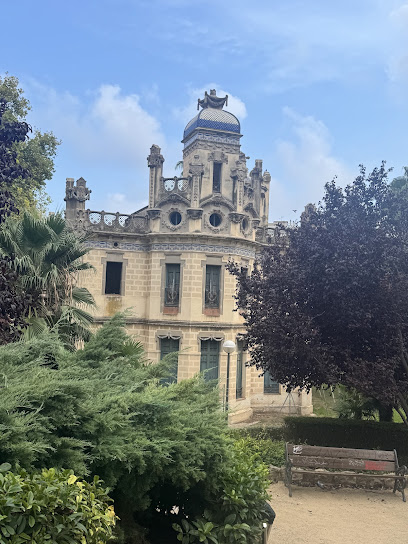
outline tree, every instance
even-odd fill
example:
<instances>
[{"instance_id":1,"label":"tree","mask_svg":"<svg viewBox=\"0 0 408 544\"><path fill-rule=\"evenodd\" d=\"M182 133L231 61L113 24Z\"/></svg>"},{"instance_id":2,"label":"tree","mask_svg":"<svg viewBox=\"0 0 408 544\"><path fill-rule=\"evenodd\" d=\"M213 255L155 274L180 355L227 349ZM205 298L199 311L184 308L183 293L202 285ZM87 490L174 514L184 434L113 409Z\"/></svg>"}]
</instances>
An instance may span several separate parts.
<instances>
[{"instance_id":1,"label":"tree","mask_svg":"<svg viewBox=\"0 0 408 544\"><path fill-rule=\"evenodd\" d=\"M9 265L18 274L18 285L23 293L29 296L29 309L28 328L24 335L36 334L47 327L55 327L68 346L89 337L89 327L93 320L91 316L86 310L95 306L94 299L88 290L77 285L79 273L92 267L82 259L88 250L84 244L84 240L68 228L61 214L56 214L43 218L27 212L22 216L9 218L0 229L0 251L11 259Z\"/></svg>"},{"instance_id":2,"label":"tree","mask_svg":"<svg viewBox=\"0 0 408 544\"><path fill-rule=\"evenodd\" d=\"M206 508L222 510L222 473L226 477L231 494L233 475L229 472L233 465L225 413L221 412L219 391L200 377L161 387L160 380L168 373L169 361L147 365L141 346L125 333L123 316L117 316L97 331L83 349L72 352L66 350L56 335L49 332L37 338L0 347L0 457L31 471L42 467L69 468L79 475L99 475L109 487L122 528L141 534L136 523L150 529L150 539L160 543L177 540L171 524L189 516L191 520L202 516ZM255 503L258 496L255 485L248 492ZM171 513L175 505L179 507L179 513ZM264 489L258 495L264 499ZM218 507L214 502L218 498Z\"/></svg>"},{"instance_id":3,"label":"tree","mask_svg":"<svg viewBox=\"0 0 408 544\"><path fill-rule=\"evenodd\" d=\"M297 387L309 389L313 386L343 384L384 403L393 405L407 425L408 406L408 216L405 204L407 195L393 192L387 182L387 173L384 163L368 175L363 167L355 181L343 190L333 181L325 185L325 196L318 207L309 206L298 227L281 230L280 242L266 249L250 277L246 278L235 263L228 268L238 279L237 301L246 323L246 342L250 349L253 363L261 370L267 370L290 390Z\"/></svg>"},{"instance_id":4,"label":"tree","mask_svg":"<svg viewBox=\"0 0 408 544\"><path fill-rule=\"evenodd\" d=\"M54 171L54 159L56 155L58 145L61 143L51 131L43 133L36 129L32 137L15 143L14 144L19 164L29 172L29 176L16 176L10 188L17 206L20 210L27 209L39 209L43 211L49 199L44 191L46 181L52 178ZM25 122L28 114L31 109L30 102L25 98L23 89L19 87L19 80L15 77L7 74L3 77L0 76L0 98L9 104L4 115L6 121L12 121Z\"/></svg>"},{"instance_id":5,"label":"tree","mask_svg":"<svg viewBox=\"0 0 408 544\"><path fill-rule=\"evenodd\" d=\"M13 182L17 179L26 179L29 172L18 163L15 146L25 141L30 128L26 122L7 121L8 104L0 98L0 227L9 215L18 212L11 190ZM23 294L18 294L16 289L17 275L12 269L13 255L5 256L0 251L0 344L6 343L15 339L20 335L21 329L25 322L25 314L28 306L29 298Z\"/></svg>"}]
</instances>

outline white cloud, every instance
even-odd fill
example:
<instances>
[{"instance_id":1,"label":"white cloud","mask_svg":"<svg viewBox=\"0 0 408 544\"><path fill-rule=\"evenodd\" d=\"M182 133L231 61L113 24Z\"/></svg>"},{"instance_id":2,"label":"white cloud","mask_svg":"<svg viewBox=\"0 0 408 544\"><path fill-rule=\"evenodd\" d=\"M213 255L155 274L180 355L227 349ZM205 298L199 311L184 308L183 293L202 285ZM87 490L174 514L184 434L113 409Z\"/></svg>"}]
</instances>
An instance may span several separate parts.
<instances>
[{"instance_id":1,"label":"white cloud","mask_svg":"<svg viewBox=\"0 0 408 544\"><path fill-rule=\"evenodd\" d=\"M245 103L239 98L226 91L219 85L215 83L209 83L200 88L196 88L188 90L189 102L185 107L172 109L175 118L186 124L197 114L197 102L198 98L204 98L205 91L209 92L212 89L216 89L218 97L223 97L228 94L228 106L224 107L224 109L236 115L241 122L247 115Z\"/></svg>"},{"instance_id":2,"label":"white cloud","mask_svg":"<svg viewBox=\"0 0 408 544\"><path fill-rule=\"evenodd\" d=\"M158 120L141 106L139 94L123 94L119 86L107 84L102 85L95 91L90 92L87 100L78 98L67 92L59 93L53 89L30 81L30 90L34 96L31 102L36 102L35 113L37 118L41 119L41 125L53 130L71 150L74 154L86 160L89 165L96 164L100 167L106 164L116 164L138 167L145 167L147 154L152 143L163 145L165 140Z\"/></svg>"},{"instance_id":3,"label":"white cloud","mask_svg":"<svg viewBox=\"0 0 408 544\"><path fill-rule=\"evenodd\" d=\"M322 121L318 120L311 116L303 116L288 107L283 109L283 113L289 123L294 136L292 140L278 141L275 146L274 157L274 170L279 171L279 175L272 179L270 203L270 220L295 219L299 217L305 205L311 202L316 203L322 198L324 184L337 176L339 185L344 185L353 178L346 165L339 159L334 156L329 130Z\"/></svg>"}]
</instances>

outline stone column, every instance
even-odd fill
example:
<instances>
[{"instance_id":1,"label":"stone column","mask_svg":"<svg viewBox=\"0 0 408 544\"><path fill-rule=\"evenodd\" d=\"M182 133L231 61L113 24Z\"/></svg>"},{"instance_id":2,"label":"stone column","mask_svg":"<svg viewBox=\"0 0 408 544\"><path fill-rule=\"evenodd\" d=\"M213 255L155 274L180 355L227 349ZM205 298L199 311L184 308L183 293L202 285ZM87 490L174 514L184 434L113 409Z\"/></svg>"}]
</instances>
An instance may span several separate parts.
<instances>
[{"instance_id":1,"label":"stone column","mask_svg":"<svg viewBox=\"0 0 408 544\"><path fill-rule=\"evenodd\" d=\"M163 171L163 167L164 159L161 153L160 147L156 145L152 145L149 156L147 157L148 165L150 170L149 181L149 208L155 208L157 202L161 187L160 185Z\"/></svg>"},{"instance_id":2,"label":"stone column","mask_svg":"<svg viewBox=\"0 0 408 544\"><path fill-rule=\"evenodd\" d=\"M204 170L203 164L199 162L199 155L194 155L194 163L189 163L189 173L191 177L192 190L191 195L191 207L186 211L189 218L189 232L201 232L202 228L202 213L203 211L200 207L200 201L201 181Z\"/></svg>"}]
</instances>

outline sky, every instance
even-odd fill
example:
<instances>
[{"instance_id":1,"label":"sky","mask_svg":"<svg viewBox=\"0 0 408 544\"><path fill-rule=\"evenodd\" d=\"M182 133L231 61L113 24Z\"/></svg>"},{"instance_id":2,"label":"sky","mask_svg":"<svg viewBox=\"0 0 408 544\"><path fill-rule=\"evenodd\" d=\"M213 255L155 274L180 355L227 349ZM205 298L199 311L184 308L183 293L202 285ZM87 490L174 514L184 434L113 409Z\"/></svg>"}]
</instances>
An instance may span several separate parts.
<instances>
[{"instance_id":1,"label":"sky","mask_svg":"<svg viewBox=\"0 0 408 544\"><path fill-rule=\"evenodd\" d=\"M182 137L184 126L196 113L197 99L214 87L218 96L229 95L228 109L241 120L242 149L249 158L250 170L258 158L271 175L270 220L296 220L307 203L321 200L325 183L337 176L338 183L344 186L358 175L360 163L371 169L385 159L397 177L408 163L407 135L408 117L408 0L344 0L337 2L318 0L146 0L71 0L67 2L21 0L1 3L0 74L16 75L33 107L28 121L42 131L52 131L61 140L54 177L47 184L52 210L64 209L65 177L84 177L92 191L89 209L130 213L148 203L148 171L146 158L153 143L162 146L165 177L174 176L176 163L182 159Z\"/></svg>"}]
</instances>

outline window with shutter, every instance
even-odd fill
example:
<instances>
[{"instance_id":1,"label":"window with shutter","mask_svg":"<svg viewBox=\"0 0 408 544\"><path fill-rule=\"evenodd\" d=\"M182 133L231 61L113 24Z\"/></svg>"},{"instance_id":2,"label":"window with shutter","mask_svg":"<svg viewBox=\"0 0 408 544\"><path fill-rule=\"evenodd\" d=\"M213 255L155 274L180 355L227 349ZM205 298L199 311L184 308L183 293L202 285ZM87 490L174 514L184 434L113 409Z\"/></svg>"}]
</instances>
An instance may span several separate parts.
<instances>
[{"instance_id":1,"label":"window with shutter","mask_svg":"<svg viewBox=\"0 0 408 544\"><path fill-rule=\"evenodd\" d=\"M219 371L219 352L220 342L213 340L201 340L201 353L200 368L200 372L206 371L204 376L207 381L214 380L218 379Z\"/></svg>"},{"instance_id":2,"label":"window with shutter","mask_svg":"<svg viewBox=\"0 0 408 544\"><path fill-rule=\"evenodd\" d=\"M264 393L267 394L279 394L280 392L280 386L278 382L273 379L269 372L270 371L266 371L264 375Z\"/></svg>"},{"instance_id":3,"label":"window with shutter","mask_svg":"<svg viewBox=\"0 0 408 544\"><path fill-rule=\"evenodd\" d=\"M221 266L213 265L207 265L206 268L205 298L205 308L220 308L220 286Z\"/></svg>"},{"instance_id":4,"label":"window with shutter","mask_svg":"<svg viewBox=\"0 0 408 544\"><path fill-rule=\"evenodd\" d=\"M171 353L178 352L179 350L179 339L165 338L160 339L160 361L167 355ZM178 360L175 366L171 369L171 373L168 378L165 378L160 381L164 384L177 382L177 372Z\"/></svg>"},{"instance_id":5,"label":"window with shutter","mask_svg":"<svg viewBox=\"0 0 408 544\"><path fill-rule=\"evenodd\" d=\"M243 341L237 341L237 360L236 383L236 399L243 398Z\"/></svg>"},{"instance_id":6,"label":"window with shutter","mask_svg":"<svg viewBox=\"0 0 408 544\"><path fill-rule=\"evenodd\" d=\"M166 275L165 296L164 305L170 307L178 307L179 303L180 295L180 264L166 264Z\"/></svg>"}]
</instances>

